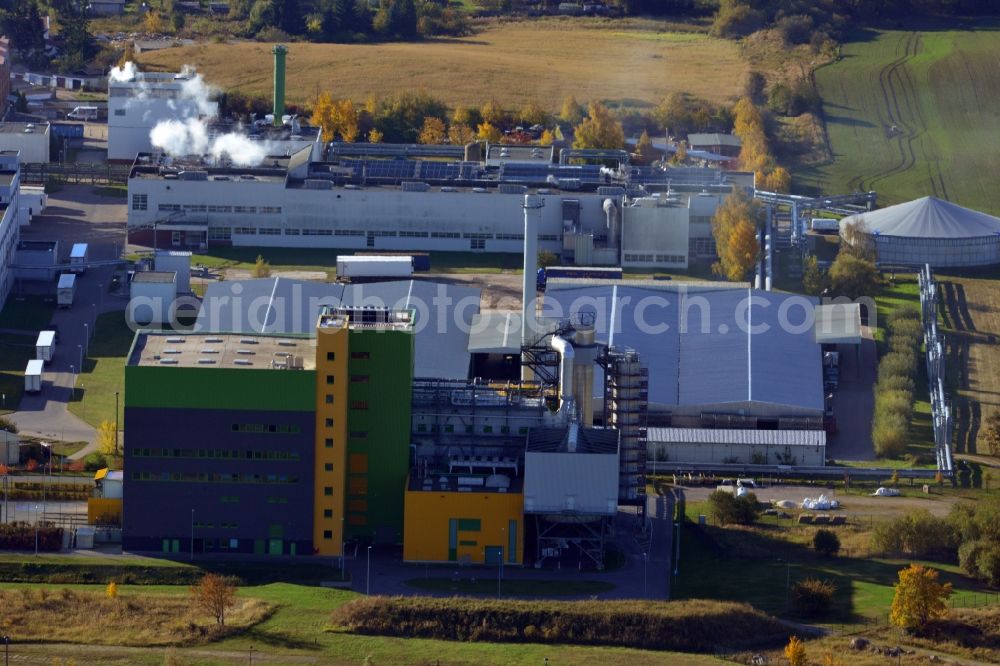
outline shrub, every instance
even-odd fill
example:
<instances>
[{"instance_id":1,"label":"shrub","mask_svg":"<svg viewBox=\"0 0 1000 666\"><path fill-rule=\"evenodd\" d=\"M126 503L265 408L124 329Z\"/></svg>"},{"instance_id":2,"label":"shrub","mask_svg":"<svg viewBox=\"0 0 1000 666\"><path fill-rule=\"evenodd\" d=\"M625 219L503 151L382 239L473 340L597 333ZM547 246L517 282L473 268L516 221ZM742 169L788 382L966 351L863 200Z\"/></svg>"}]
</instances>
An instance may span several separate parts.
<instances>
[{"instance_id":1,"label":"shrub","mask_svg":"<svg viewBox=\"0 0 1000 666\"><path fill-rule=\"evenodd\" d=\"M959 564L962 570L970 576L978 577L980 572L979 565L980 558L986 550L990 548L990 544L984 540L964 541L959 548L958 552Z\"/></svg>"},{"instance_id":2,"label":"shrub","mask_svg":"<svg viewBox=\"0 0 1000 666\"><path fill-rule=\"evenodd\" d=\"M88 454L84 459L84 469L87 471L96 471L108 466L107 460L104 455L98 452Z\"/></svg>"},{"instance_id":3,"label":"shrub","mask_svg":"<svg viewBox=\"0 0 1000 666\"><path fill-rule=\"evenodd\" d=\"M912 396L915 390L915 385L914 381L911 377L901 376L887 376L880 380L876 387L876 396L882 392L895 391L903 391L908 393Z\"/></svg>"},{"instance_id":4,"label":"shrub","mask_svg":"<svg viewBox=\"0 0 1000 666\"><path fill-rule=\"evenodd\" d=\"M824 529L819 529L814 535L813 542L813 546L816 551L826 556L834 556L839 550L841 545L838 535L832 531Z\"/></svg>"},{"instance_id":5,"label":"shrub","mask_svg":"<svg viewBox=\"0 0 1000 666\"><path fill-rule=\"evenodd\" d=\"M738 498L734 494L724 491L715 491L709 497L709 512L713 520L721 525L733 524L750 525L756 521L760 513L760 507L756 497L752 492Z\"/></svg>"},{"instance_id":6,"label":"shrub","mask_svg":"<svg viewBox=\"0 0 1000 666\"><path fill-rule=\"evenodd\" d=\"M884 377L895 376L899 376L913 378L916 373L916 353L898 350L892 351L883 356L879 364L878 377L880 382Z\"/></svg>"},{"instance_id":7,"label":"shrub","mask_svg":"<svg viewBox=\"0 0 1000 666\"><path fill-rule=\"evenodd\" d=\"M793 585L791 590L793 607L799 614L810 617L826 615L831 609L836 587L829 581L822 581L817 579L809 578L802 581L798 581Z\"/></svg>"},{"instance_id":8,"label":"shrub","mask_svg":"<svg viewBox=\"0 0 1000 666\"><path fill-rule=\"evenodd\" d=\"M727 4L721 6L717 13L711 29L711 35L718 37L738 39L759 30L764 26L766 19L764 13L741 4Z\"/></svg>"},{"instance_id":9,"label":"shrub","mask_svg":"<svg viewBox=\"0 0 1000 666\"><path fill-rule=\"evenodd\" d=\"M809 42L815 25L813 19L807 15L799 14L784 17L777 21L776 27L779 32L786 43L791 44L803 44Z\"/></svg>"},{"instance_id":10,"label":"shrub","mask_svg":"<svg viewBox=\"0 0 1000 666\"><path fill-rule=\"evenodd\" d=\"M976 576L993 587L1000 585L1000 544L995 543L991 543L982 548L977 558L976 565Z\"/></svg>"},{"instance_id":11,"label":"shrub","mask_svg":"<svg viewBox=\"0 0 1000 666\"><path fill-rule=\"evenodd\" d=\"M909 421L899 414L890 414L880 415L877 412L872 435L875 451L879 457L899 457L905 450L908 439Z\"/></svg>"},{"instance_id":12,"label":"shrub","mask_svg":"<svg viewBox=\"0 0 1000 666\"><path fill-rule=\"evenodd\" d=\"M871 540L872 550L886 554L904 554L916 558L925 558L949 561L953 560L957 551L958 537L955 529L949 520L935 517L926 510L913 510L901 517L877 524L872 532Z\"/></svg>"}]
</instances>

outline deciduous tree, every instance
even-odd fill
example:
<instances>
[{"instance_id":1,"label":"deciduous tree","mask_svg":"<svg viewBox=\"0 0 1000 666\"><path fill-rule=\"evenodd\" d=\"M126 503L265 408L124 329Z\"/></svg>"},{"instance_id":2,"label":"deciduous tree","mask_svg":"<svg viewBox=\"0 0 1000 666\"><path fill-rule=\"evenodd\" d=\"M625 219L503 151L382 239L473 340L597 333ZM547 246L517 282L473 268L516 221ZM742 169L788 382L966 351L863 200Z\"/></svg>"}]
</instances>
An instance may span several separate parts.
<instances>
[{"instance_id":1,"label":"deciduous tree","mask_svg":"<svg viewBox=\"0 0 1000 666\"><path fill-rule=\"evenodd\" d=\"M490 123L488 122L484 122L477 127L477 137L479 141L491 143L498 143L503 136L501 131Z\"/></svg>"},{"instance_id":2,"label":"deciduous tree","mask_svg":"<svg viewBox=\"0 0 1000 666\"><path fill-rule=\"evenodd\" d=\"M424 118L423 126L418 137L418 142L422 144L440 144L444 143L446 136L446 130L444 122L439 118L433 116L429 116Z\"/></svg>"},{"instance_id":3,"label":"deciduous tree","mask_svg":"<svg viewBox=\"0 0 1000 666\"><path fill-rule=\"evenodd\" d=\"M224 626L226 613L235 603L235 596L237 589L233 579L215 574L208 574L203 576L198 584L190 588L194 605L214 617L219 626Z\"/></svg>"},{"instance_id":4,"label":"deciduous tree","mask_svg":"<svg viewBox=\"0 0 1000 666\"><path fill-rule=\"evenodd\" d=\"M369 143L381 143L383 139L383 133L377 129L373 127L368 134L368 139Z\"/></svg>"},{"instance_id":5,"label":"deciduous tree","mask_svg":"<svg viewBox=\"0 0 1000 666\"><path fill-rule=\"evenodd\" d=\"M647 131L644 130L637 141L635 151L636 153L644 164L649 164L656 160L656 152L653 146L652 141Z\"/></svg>"},{"instance_id":6,"label":"deciduous tree","mask_svg":"<svg viewBox=\"0 0 1000 666\"><path fill-rule=\"evenodd\" d=\"M898 574L898 582L895 586L895 595L891 606L890 621L896 626L913 631L921 631L932 620L946 616L948 611L947 600L952 592L952 585L948 583L939 583L937 571L918 564L912 564L908 568L900 570Z\"/></svg>"},{"instance_id":7,"label":"deciduous tree","mask_svg":"<svg viewBox=\"0 0 1000 666\"><path fill-rule=\"evenodd\" d=\"M574 136L573 147L579 149L623 149L625 142L624 131L622 125L610 112L606 107L598 102L592 102L588 107L588 116L574 129Z\"/></svg>"},{"instance_id":8,"label":"deciduous tree","mask_svg":"<svg viewBox=\"0 0 1000 666\"><path fill-rule=\"evenodd\" d=\"M116 445L116 427L114 422L109 420L102 420L98 430L98 443L100 452L106 456L112 456L117 454Z\"/></svg>"},{"instance_id":9,"label":"deciduous tree","mask_svg":"<svg viewBox=\"0 0 1000 666\"><path fill-rule=\"evenodd\" d=\"M879 274L874 262L855 255L842 249L839 253L830 268L828 275L831 287L835 295L856 299L862 296L873 296L879 281Z\"/></svg>"},{"instance_id":10,"label":"deciduous tree","mask_svg":"<svg viewBox=\"0 0 1000 666\"><path fill-rule=\"evenodd\" d=\"M797 636L792 636L784 649L785 656L790 666L805 666L807 662L807 656L804 643Z\"/></svg>"},{"instance_id":11,"label":"deciduous tree","mask_svg":"<svg viewBox=\"0 0 1000 666\"><path fill-rule=\"evenodd\" d=\"M757 229L760 223L761 211L759 205L742 192L738 192L729 196L717 210L712 221L712 231L716 244L719 260L713 267L714 271L732 281L740 281L745 279L754 266L759 256L760 248L757 239Z\"/></svg>"},{"instance_id":12,"label":"deciduous tree","mask_svg":"<svg viewBox=\"0 0 1000 666\"><path fill-rule=\"evenodd\" d=\"M254 266L251 270L251 276L254 278L266 278L271 276L270 264L266 261L262 255L258 255Z\"/></svg>"},{"instance_id":13,"label":"deciduous tree","mask_svg":"<svg viewBox=\"0 0 1000 666\"><path fill-rule=\"evenodd\" d=\"M550 130L546 129L541 134L538 141L539 145L544 146L550 146L554 143L555 139L555 134Z\"/></svg>"},{"instance_id":14,"label":"deciduous tree","mask_svg":"<svg viewBox=\"0 0 1000 666\"><path fill-rule=\"evenodd\" d=\"M476 137L470 126L460 123L454 123L449 127L448 134L448 139L450 143L457 145L465 145L474 141Z\"/></svg>"},{"instance_id":15,"label":"deciduous tree","mask_svg":"<svg viewBox=\"0 0 1000 666\"><path fill-rule=\"evenodd\" d=\"M825 287L825 278L823 273L819 266L818 261L815 255L810 255L804 260L802 281L804 293L815 296L820 295Z\"/></svg>"},{"instance_id":16,"label":"deciduous tree","mask_svg":"<svg viewBox=\"0 0 1000 666\"><path fill-rule=\"evenodd\" d=\"M979 435L982 444L977 448L981 451L988 451L990 455L996 456L1000 456L1000 412L995 412L986 418Z\"/></svg>"},{"instance_id":17,"label":"deciduous tree","mask_svg":"<svg viewBox=\"0 0 1000 666\"><path fill-rule=\"evenodd\" d=\"M581 106L573 95L568 95L564 100L559 117L561 121L575 126L581 122L583 118L583 111Z\"/></svg>"}]
</instances>

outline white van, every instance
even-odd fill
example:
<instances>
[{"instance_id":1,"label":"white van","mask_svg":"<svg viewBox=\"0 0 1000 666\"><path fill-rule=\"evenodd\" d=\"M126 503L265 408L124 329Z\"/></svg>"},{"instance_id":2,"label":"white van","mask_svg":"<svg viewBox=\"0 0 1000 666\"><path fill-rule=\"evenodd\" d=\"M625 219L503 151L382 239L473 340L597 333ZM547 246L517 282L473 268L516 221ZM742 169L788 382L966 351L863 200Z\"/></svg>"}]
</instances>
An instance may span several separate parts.
<instances>
[{"instance_id":1,"label":"white van","mask_svg":"<svg viewBox=\"0 0 1000 666\"><path fill-rule=\"evenodd\" d=\"M72 111L67 114L67 119L80 120L96 120L98 117L98 107L94 106L77 106Z\"/></svg>"}]
</instances>

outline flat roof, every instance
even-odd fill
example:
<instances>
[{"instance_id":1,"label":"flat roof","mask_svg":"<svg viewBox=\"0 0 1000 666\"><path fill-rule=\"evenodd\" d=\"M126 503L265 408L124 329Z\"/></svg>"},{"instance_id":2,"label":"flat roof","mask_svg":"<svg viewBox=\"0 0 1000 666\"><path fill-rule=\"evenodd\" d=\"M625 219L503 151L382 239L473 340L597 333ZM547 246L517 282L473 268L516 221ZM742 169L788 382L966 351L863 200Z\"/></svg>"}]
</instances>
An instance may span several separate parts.
<instances>
[{"instance_id":1,"label":"flat roof","mask_svg":"<svg viewBox=\"0 0 1000 666\"><path fill-rule=\"evenodd\" d=\"M81 258L86 256L88 245L87 243L75 243L72 247L70 256L74 258Z\"/></svg>"},{"instance_id":2,"label":"flat roof","mask_svg":"<svg viewBox=\"0 0 1000 666\"><path fill-rule=\"evenodd\" d=\"M128 364L135 366L165 366L252 369L288 369L299 364L303 370L315 370L315 339L286 336L216 334L180 334L147 331L137 335Z\"/></svg>"},{"instance_id":3,"label":"flat roof","mask_svg":"<svg viewBox=\"0 0 1000 666\"><path fill-rule=\"evenodd\" d=\"M50 330L44 330L39 332L36 342L36 346L51 346L54 342L55 332Z\"/></svg>"},{"instance_id":4,"label":"flat roof","mask_svg":"<svg viewBox=\"0 0 1000 666\"><path fill-rule=\"evenodd\" d=\"M64 273L59 276L58 285L59 289L67 288L75 286L76 275L71 273Z\"/></svg>"},{"instance_id":5,"label":"flat roof","mask_svg":"<svg viewBox=\"0 0 1000 666\"><path fill-rule=\"evenodd\" d=\"M25 375L32 376L40 376L43 371L43 361L38 359L33 359L28 361L26 366Z\"/></svg>"},{"instance_id":6,"label":"flat roof","mask_svg":"<svg viewBox=\"0 0 1000 666\"><path fill-rule=\"evenodd\" d=\"M675 428L652 427L647 429L647 443L736 444L787 446L826 446L826 434L824 430L760 430L738 429Z\"/></svg>"},{"instance_id":7,"label":"flat roof","mask_svg":"<svg viewBox=\"0 0 1000 666\"><path fill-rule=\"evenodd\" d=\"M38 130L40 134L48 130L48 123L7 122L0 122L0 133L25 133L27 129ZM17 151L4 151L5 153L12 153Z\"/></svg>"},{"instance_id":8,"label":"flat roof","mask_svg":"<svg viewBox=\"0 0 1000 666\"><path fill-rule=\"evenodd\" d=\"M860 303L843 303L841 304L822 304L817 306L815 311L814 332L815 339L818 344L844 344L859 345L862 340Z\"/></svg>"}]
</instances>

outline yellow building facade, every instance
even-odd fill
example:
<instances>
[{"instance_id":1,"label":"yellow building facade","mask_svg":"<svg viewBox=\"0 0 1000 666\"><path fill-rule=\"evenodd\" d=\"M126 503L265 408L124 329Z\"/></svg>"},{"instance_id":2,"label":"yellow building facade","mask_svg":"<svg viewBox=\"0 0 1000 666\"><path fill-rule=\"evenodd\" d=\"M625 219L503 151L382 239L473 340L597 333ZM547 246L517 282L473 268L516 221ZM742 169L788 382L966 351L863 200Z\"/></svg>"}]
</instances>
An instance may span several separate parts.
<instances>
[{"instance_id":1,"label":"yellow building facade","mask_svg":"<svg viewBox=\"0 0 1000 666\"><path fill-rule=\"evenodd\" d=\"M313 539L314 549L317 555L339 556L343 553L346 478L347 464L347 391L348 385L347 366L349 354L349 330L347 317L322 317L317 330L316 343L316 422Z\"/></svg>"},{"instance_id":2,"label":"yellow building facade","mask_svg":"<svg viewBox=\"0 0 1000 666\"><path fill-rule=\"evenodd\" d=\"M499 557L507 565L521 565L524 533L523 516L523 494L517 493L407 490L405 500L403 554L406 562L463 562L481 564L499 564Z\"/></svg>"}]
</instances>

